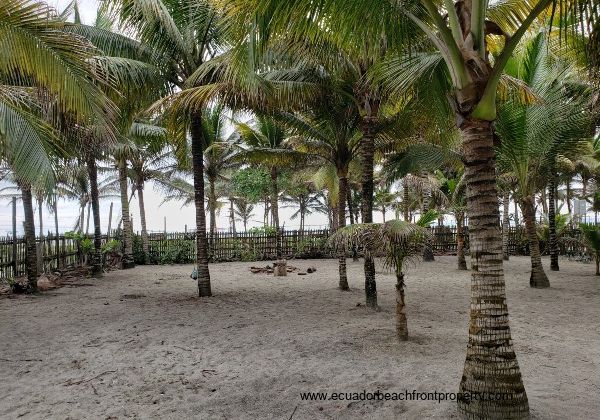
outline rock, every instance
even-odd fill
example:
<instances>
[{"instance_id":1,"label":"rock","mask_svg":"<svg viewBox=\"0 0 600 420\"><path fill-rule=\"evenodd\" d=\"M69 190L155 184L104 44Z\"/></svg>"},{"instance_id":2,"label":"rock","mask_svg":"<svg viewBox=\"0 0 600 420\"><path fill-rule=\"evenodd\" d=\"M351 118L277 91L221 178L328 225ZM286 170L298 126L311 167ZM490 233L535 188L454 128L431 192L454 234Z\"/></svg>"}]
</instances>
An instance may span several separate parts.
<instances>
[{"instance_id":1,"label":"rock","mask_svg":"<svg viewBox=\"0 0 600 420\"><path fill-rule=\"evenodd\" d=\"M38 289L43 291L44 290L49 290L58 287L55 283L46 276L44 275L43 275L38 278L37 283Z\"/></svg>"},{"instance_id":2,"label":"rock","mask_svg":"<svg viewBox=\"0 0 600 420\"><path fill-rule=\"evenodd\" d=\"M298 272L297 274L301 276L307 275L307 273L305 272Z\"/></svg>"},{"instance_id":3,"label":"rock","mask_svg":"<svg viewBox=\"0 0 600 420\"><path fill-rule=\"evenodd\" d=\"M309 273L313 273L317 271L316 268L317 267L312 266L308 268L307 271Z\"/></svg>"}]
</instances>

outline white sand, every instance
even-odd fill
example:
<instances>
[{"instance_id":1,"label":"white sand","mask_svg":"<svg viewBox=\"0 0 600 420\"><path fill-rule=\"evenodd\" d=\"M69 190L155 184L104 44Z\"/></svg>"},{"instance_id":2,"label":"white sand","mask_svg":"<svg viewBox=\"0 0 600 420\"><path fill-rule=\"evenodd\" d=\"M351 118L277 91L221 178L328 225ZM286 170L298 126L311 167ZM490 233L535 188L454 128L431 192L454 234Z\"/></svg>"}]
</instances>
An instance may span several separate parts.
<instances>
[{"instance_id":1,"label":"white sand","mask_svg":"<svg viewBox=\"0 0 600 420\"><path fill-rule=\"evenodd\" d=\"M396 342L394 326L394 277L388 274L378 274L379 301L382 311L376 313L356 304L364 301L362 262L348 262L351 292L337 291L337 261L291 261L302 269L314 264L319 271L312 275L281 278L249 273L250 263L211 264L214 298L196 298L195 282L188 277L192 266L139 267L133 270L112 272L100 280L84 279L78 287L65 287L33 297L0 298L0 418L115 418L290 419L342 418L459 418L454 402L338 402L308 402L300 400L300 392L413 391L456 392L463 368L467 335L469 274L455 270L455 257L440 257L435 261L407 270L407 296L410 342ZM593 276L594 266L561 260L561 273L548 272L553 288L537 291L528 287L528 258L518 257L507 263L507 290L515 345L529 398L533 419L598 419L600 407L600 278Z\"/></svg>"}]
</instances>

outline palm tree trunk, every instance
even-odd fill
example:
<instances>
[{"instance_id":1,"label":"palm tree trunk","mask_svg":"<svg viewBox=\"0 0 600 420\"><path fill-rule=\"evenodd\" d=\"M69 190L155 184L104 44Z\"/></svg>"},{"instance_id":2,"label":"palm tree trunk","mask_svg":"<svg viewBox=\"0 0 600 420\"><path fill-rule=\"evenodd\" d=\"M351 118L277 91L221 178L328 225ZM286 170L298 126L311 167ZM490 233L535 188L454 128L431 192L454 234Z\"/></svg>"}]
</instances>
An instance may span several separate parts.
<instances>
[{"instance_id":1,"label":"palm tree trunk","mask_svg":"<svg viewBox=\"0 0 600 420\"><path fill-rule=\"evenodd\" d=\"M271 181L271 207L272 221L274 226L276 230L275 238L276 242L276 250L277 258L279 261L282 257L281 242L281 233L279 227L278 199L279 190L278 183L278 171L276 166L272 166L270 171Z\"/></svg>"},{"instance_id":2,"label":"palm tree trunk","mask_svg":"<svg viewBox=\"0 0 600 420\"><path fill-rule=\"evenodd\" d=\"M545 288L550 286L549 282L542 265L540 247L536 229L535 214L534 199L532 196L523 198L523 212L525 223L529 244L531 260L531 267L530 286L537 288Z\"/></svg>"},{"instance_id":3,"label":"palm tree trunk","mask_svg":"<svg viewBox=\"0 0 600 420\"><path fill-rule=\"evenodd\" d=\"M89 224L91 212L91 202L90 200L87 204L87 212L86 227L85 231L86 237L89 233Z\"/></svg>"},{"instance_id":4,"label":"palm tree trunk","mask_svg":"<svg viewBox=\"0 0 600 420\"><path fill-rule=\"evenodd\" d=\"M459 409L469 418L525 418L529 412L528 401L512 341L506 299L502 257L502 245L496 180L495 155L492 126L491 122L466 118L459 127L463 138L463 158L465 166L466 197L472 271L469 335L465 365L459 391L463 395L484 394L489 395L503 393L503 400L458 398Z\"/></svg>"},{"instance_id":5,"label":"palm tree trunk","mask_svg":"<svg viewBox=\"0 0 600 420\"><path fill-rule=\"evenodd\" d=\"M409 195L408 182L406 178L405 179L403 183L403 215L404 219L406 222L410 222L410 215L409 211L410 207L409 200Z\"/></svg>"},{"instance_id":6,"label":"palm tree trunk","mask_svg":"<svg viewBox=\"0 0 600 420\"><path fill-rule=\"evenodd\" d=\"M35 225L33 207L33 199L31 191L31 185L24 183L18 183L21 189L24 212L24 226L26 246L26 264L27 286L24 293L33 293L37 292L37 280L38 276L37 265L37 251L35 233Z\"/></svg>"},{"instance_id":7,"label":"palm tree trunk","mask_svg":"<svg viewBox=\"0 0 600 420\"><path fill-rule=\"evenodd\" d=\"M568 214L571 220L573 220L572 215L572 206L571 199L572 195L571 184L571 180L567 178L566 185L566 195L565 199L567 206Z\"/></svg>"},{"instance_id":8,"label":"palm tree trunk","mask_svg":"<svg viewBox=\"0 0 600 420\"><path fill-rule=\"evenodd\" d=\"M234 207L234 199L235 198L231 197L229 198L230 202L230 216L229 214L230 220L231 232L235 238L236 236L235 216Z\"/></svg>"},{"instance_id":9,"label":"palm tree trunk","mask_svg":"<svg viewBox=\"0 0 600 420\"><path fill-rule=\"evenodd\" d=\"M264 200L264 206L263 221L263 225L266 227L269 223L269 214L270 210L268 200L269 202L269 197L265 197Z\"/></svg>"},{"instance_id":10,"label":"palm tree trunk","mask_svg":"<svg viewBox=\"0 0 600 420\"><path fill-rule=\"evenodd\" d=\"M519 227L520 226L520 222L519 209L518 202L517 198L513 196L514 204L514 215L515 227Z\"/></svg>"},{"instance_id":11,"label":"palm tree trunk","mask_svg":"<svg viewBox=\"0 0 600 420\"><path fill-rule=\"evenodd\" d=\"M63 267L63 260L60 254L60 247L59 228L57 210L57 200L58 198L55 193L53 203L54 222L55 226L55 252L57 260L57 269L61 269L65 267Z\"/></svg>"},{"instance_id":12,"label":"palm tree trunk","mask_svg":"<svg viewBox=\"0 0 600 420\"><path fill-rule=\"evenodd\" d=\"M337 231L339 227L339 199L337 204L331 204L331 209L332 217L331 215L332 225L332 231Z\"/></svg>"},{"instance_id":13,"label":"palm tree trunk","mask_svg":"<svg viewBox=\"0 0 600 420\"><path fill-rule=\"evenodd\" d=\"M201 125L201 115L198 110L192 115L191 122L192 152L193 175L194 181L194 193L196 216L196 260L197 270L198 292L200 297L212 295L208 262L208 250L206 234L206 218L204 204L204 186L203 137Z\"/></svg>"},{"instance_id":14,"label":"palm tree trunk","mask_svg":"<svg viewBox=\"0 0 600 420\"><path fill-rule=\"evenodd\" d=\"M386 208L383 204L381 208L382 216L383 223L386 223Z\"/></svg>"},{"instance_id":15,"label":"palm tree trunk","mask_svg":"<svg viewBox=\"0 0 600 420\"><path fill-rule=\"evenodd\" d=\"M404 279L404 273L397 269L396 274L397 279L396 288L396 326L397 336L398 340L403 341L408 340L408 330L406 312L405 304Z\"/></svg>"},{"instance_id":16,"label":"palm tree trunk","mask_svg":"<svg viewBox=\"0 0 600 420\"><path fill-rule=\"evenodd\" d=\"M554 171L552 171L548 185L548 202L549 238L550 267L551 271L559 271L559 254L556 230L556 211L555 207L556 187L556 176Z\"/></svg>"},{"instance_id":17,"label":"palm tree trunk","mask_svg":"<svg viewBox=\"0 0 600 420\"><path fill-rule=\"evenodd\" d=\"M354 208L354 205L352 199L352 189L350 185L348 183L347 193L348 211L350 220L350 224L352 225L358 222L355 216L355 211L357 211L358 210ZM355 245L352 245L352 255L353 261L358 261L358 253Z\"/></svg>"},{"instance_id":18,"label":"palm tree trunk","mask_svg":"<svg viewBox=\"0 0 600 420\"><path fill-rule=\"evenodd\" d=\"M84 230L85 211L85 207L86 203L82 201L80 205L79 227L79 232L83 234Z\"/></svg>"},{"instance_id":19,"label":"palm tree trunk","mask_svg":"<svg viewBox=\"0 0 600 420\"><path fill-rule=\"evenodd\" d=\"M540 196L540 200L542 205L542 211L544 216L548 217L549 212L548 205L547 197L545 189L542 189L541 192Z\"/></svg>"},{"instance_id":20,"label":"palm tree trunk","mask_svg":"<svg viewBox=\"0 0 600 420\"><path fill-rule=\"evenodd\" d=\"M91 206L92 206L94 229L94 249L91 260L91 275L95 277L102 277L102 251L100 217L99 196L97 176L97 169L95 157L89 154L87 161L87 166L90 183Z\"/></svg>"},{"instance_id":21,"label":"palm tree trunk","mask_svg":"<svg viewBox=\"0 0 600 420\"><path fill-rule=\"evenodd\" d=\"M279 190L278 183L278 172L277 167L273 166L270 171L271 181L271 210L273 226L277 229L279 229L278 199Z\"/></svg>"},{"instance_id":22,"label":"palm tree trunk","mask_svg":"<svg viewBox=\"0 0 600 420\"><path fill-rule=\"evenodd\" d=\"M457 261L459 270L468 270L465 257L464 246L464 212L456 212L457 232Z\"/></svg>"},{"instance_id":23,"label":"palm tree trunk","mask_svg":"<svg viewBox=\"0 0 600 420\"><path fill-rule=\"evenodd\" d=\"M149 254L149 242L147 228L146 216L145 211L144 189L144 185L141 181L137 183L136 187L138 198L140 216L141 232L142 248L144 256L144 261L146 264L150 263Z\"/></svg>"},{"instance_id":24,"label":"palm tree trunk","mask_svg":"<svg viewBox=\"0 0 600 420\"><path fill-rule=\"evenodd\" d=\"M424 247L423 248L423 261L428 262L434 261L435 259L433 252L432 239L427 239ZM427 187L424 192L423 199L423 205L422 210L423 214L427 213L430 208L431 197L431 193Z\"/></svg>"},{"instance_id":25,"label":"palm tree trunk","mask_svg":"<svg viewBox=\"0 0 600 420\"><path fill-rule=\"evenodd\" d=\"M348 185L346 197L346 199L348 207L348 211L350 223L351 225L355 224L354 213L354 206L352 200L352 194L350 185Z\"/></svg>"},{"instance_id":26,"label":"palm tree trunk","mask_svg":"<svg viewBox=\"0 0 600 420\"><path fill-rule=\"evenodd\" d=\"M338 175L339 185L338 214L338 227L343 228L346 224L346 201L348 184L347 171L341 171ZM349 286L347 277L346 262L346 249L344 247L339 250L338 256L339 264L339 286L340 290L349 290Z\"/></svg>"},{"instance_id":27,"label":"palm tree trunk","mask_svg":"<svg viewBox=\"0 0 600 420\"><path fill-rule=\"evenodd\" d=\"M125 159L119 159L117 164L118 168L121 208L121 220L123 227L123 232L122 236L123 240L123 254L121 262L121 268L126 269L133 268L135 264L133 256L133 246L132 227L130 217L128 194L127 163Z\"/></svg>"},{"instance_id":28,"label":"palm tree trunk","mask_svg":"<svg viewBox=\"0 0 600 420\"><path fill-rule=\"evenodd\" d=\"M216 230L216 213L217 201L215 189L215 180L212 176L209 180L209 195L208 199L209 203L210 220L209 235L209 242L211 247L213 247Z\"/></svg>"},{"instance_id":29,"label":"palm tree trunk","mask_svg":"<svg viewBox=\"0 0 600 420\"><path fill-rule=\"evenodd\" d=\"M43 200L40 196L37 200L38 206L39 233L39 240L37 244L37 259L38 273L43 273L44 271L43 257L44 249L44 243L43 220Z\"/></svg>"},{"instance_id":30,"label":"palm tree trunk","mask_svg":"<svg viewBox=\"0 0 600 420\"><path fill-rule=\"evenodd\" d=\"M509 232L510 228L509 217L509 193L508 191L503 194L503 208L502 231L502 236L503 258L507 262L509 259Z\"/></svg>"},{"instance_id":31,"label":"palm tree trunk","mask_svg":"<svg viewBox=\"0 0 600 420\"><path fill-rule=\"evenodd\" d=\"M363 136L361 141L362 175L362 201L361 205L362 211L362 223L373 223L373 204L374 178L373 174L374 168L374 153L375 147L374 140L375 134L371 123L368 120L363 124L362 131ZM365 256L364 266L365 280L366 307L377 308L377 292L375 274L375 264L373 258L369 256Z\"/></svg>"}]
</instances>

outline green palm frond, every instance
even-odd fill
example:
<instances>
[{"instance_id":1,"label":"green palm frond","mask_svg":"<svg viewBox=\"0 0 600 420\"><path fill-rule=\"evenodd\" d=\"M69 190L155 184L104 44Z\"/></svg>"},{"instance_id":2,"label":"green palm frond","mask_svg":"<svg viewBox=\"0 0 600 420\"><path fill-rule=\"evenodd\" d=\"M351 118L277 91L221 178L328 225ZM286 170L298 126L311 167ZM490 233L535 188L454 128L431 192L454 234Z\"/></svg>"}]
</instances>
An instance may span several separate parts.
<instances>
[{"instance_id":1,"label":"green palm frond","mask_svg":"<svg viewBox=\"0 0 600 420\"><path fill-rule=\"evenodd\" d=\"M0 49L3 53L3 58L0 62L0 72L9 75L16 80L29 77L38 85L46 89L58 98L58 105L64 110L82 119L90 119L97 125L108 125L115 112L114 106L106 98L98 86L89 61L97 52L84 38L65 31L66 24L58 18L53 10L43 3L32 0L5 0L0 11Z\"/></svg>"},{"instance_id":2,"label":"green palm frond","mask_svg":"<svg viewBox=\"0 0 600 420\"><path fill-rule=\"evenodd\" d=\"M59 143L59 133L41 118L25 109L15 106L8 102L0 100L0 157L9 162L14 171L17 178L30 184L48 188L54 183L54 174L52 162L49 157L49 151Z\"/></svg>"},{"instance_id":3,"label":"green palm frond","mask_svg":"<svg viewBox=\"0 0 600 420\"><path fill-rule=\"evenodd\" d=\"M416 223L416 225L423 227L429 227L433 222L437 220L440 215L440 213L434 210L429 210L420 216Z\"/></svg>"}]
</instances>

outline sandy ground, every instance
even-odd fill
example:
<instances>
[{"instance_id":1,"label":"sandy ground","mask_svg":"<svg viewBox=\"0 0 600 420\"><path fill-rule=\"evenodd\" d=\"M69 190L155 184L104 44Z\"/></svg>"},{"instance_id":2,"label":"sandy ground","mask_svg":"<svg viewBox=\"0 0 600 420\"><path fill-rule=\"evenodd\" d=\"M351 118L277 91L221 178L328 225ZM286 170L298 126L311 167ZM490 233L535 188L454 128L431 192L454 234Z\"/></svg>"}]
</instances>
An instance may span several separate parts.
<instances>
[{"instance_id":1,"label":"sandy ground","mask_svg":"<svg viewBox=\"0 0 600 420\"><path fill-rule=\"evenodd\" d=\"M455 402L349 401L301 402L300 392L422 391L455 392L462 372L467 337L469 274L455 270L455 257L438 257L436 261L408 269L407 290L410 342L396 342L394 326L394 276L378 274L380 313L356 305L364 300L362 262L348 262L351 292L337 291L337 261L331 260L290 262L301 269L314 264L318 270L315 274L282 278L249 273L250 263L212 264L213 298L195 298L195 282L188 277L192 266L139 267L133 270L110 272L102 280L84 279L79 285L49 291L37 297L0 298L0 418L78 419L83 418L321 419L458 418ZM548 290L531 290L528 285L528 259L520 256L507 263L507 288L514 340L534 419L597 419L600 406L600 342L599 333L600 283L591 264L561 261L561 273L548 272L553 287Z\"/></svg>"}]
</instances>

